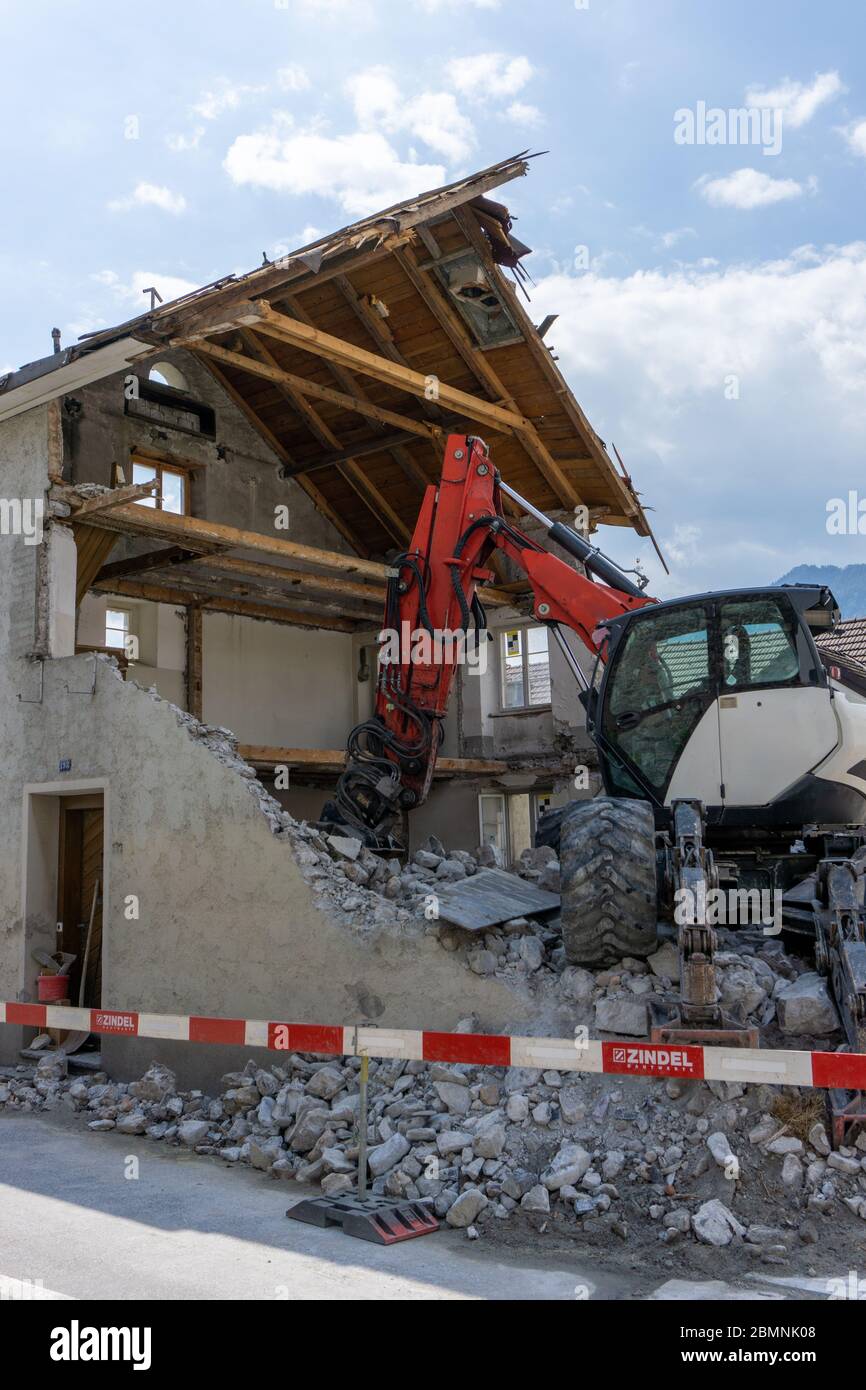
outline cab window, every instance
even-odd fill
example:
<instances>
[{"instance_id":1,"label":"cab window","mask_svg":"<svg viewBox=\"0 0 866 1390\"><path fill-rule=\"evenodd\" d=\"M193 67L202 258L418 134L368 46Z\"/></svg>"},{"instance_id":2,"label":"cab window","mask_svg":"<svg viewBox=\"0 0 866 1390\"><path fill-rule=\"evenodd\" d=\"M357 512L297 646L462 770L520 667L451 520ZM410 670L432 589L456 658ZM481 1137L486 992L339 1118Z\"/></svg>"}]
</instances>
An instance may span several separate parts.
<instances>
[{"instance_id":1,"label":"cab window","mask_svg":"<svg viewBox=\"0 0 866 1390\"><path fill-rule=\"evenodd\" d=\"M800 663L797 646L797 624L794 615L775 599L765 597L724 602L720 604L721 672L722 691L733 691L771 685L800 683Z\"/></svg>"},{"instance_id":2,"label":"cab window","mask_svg":"<svg viewBox=\"0 0 866 1390\"><path fill-rule=\"evenodd\" d=\"M615 659L608 680L603 725L606 741L628 759L655 792L662 793L690 736L715 694L709 656L709 618L705 607L691 606L683 609L665 610L634 620Z\"/></svg>"}]
</instances>

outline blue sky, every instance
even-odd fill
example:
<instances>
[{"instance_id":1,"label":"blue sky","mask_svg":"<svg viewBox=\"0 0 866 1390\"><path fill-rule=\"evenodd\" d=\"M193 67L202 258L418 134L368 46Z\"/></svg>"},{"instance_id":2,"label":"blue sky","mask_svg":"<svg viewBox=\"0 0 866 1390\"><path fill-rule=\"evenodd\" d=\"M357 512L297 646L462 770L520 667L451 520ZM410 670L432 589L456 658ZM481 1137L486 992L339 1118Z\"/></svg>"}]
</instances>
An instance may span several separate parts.
<instances>
[{"instance_id":1,"label":"blue sky","mask_svg":"<svg viewBox=\"0 0 866 1390\"><path fill-rule=\"evenodd\" d=\"M863 240L866 178L866 10L856 3L726 0L724 6L685 0L544 0L238 0L155 0L137 11L98 0L0 3L4 47L2 113L5 212L0 250L0 372L47 353L55 323L69 343L80 333L119 321L144 307L143 286L156 283L166 297L286 250L395 200L528 147L549 150L526 180L502 191L532 247L533 312L561 314L549 337L577 395L602 437L616 442L653 515L674 575L662 578L645 543L606 528L602 543L624 561L640 554L659 594L772 579L798 561L845 563L866 559L863 536L827 534L826 502L859 487L866 502L866 244ZM699 103L711 109L747 108L775 122L773 142L738 143L731 121L720 127L728 143L677 143L678 111L698 117Z\"/></svg>"}]
</instances>

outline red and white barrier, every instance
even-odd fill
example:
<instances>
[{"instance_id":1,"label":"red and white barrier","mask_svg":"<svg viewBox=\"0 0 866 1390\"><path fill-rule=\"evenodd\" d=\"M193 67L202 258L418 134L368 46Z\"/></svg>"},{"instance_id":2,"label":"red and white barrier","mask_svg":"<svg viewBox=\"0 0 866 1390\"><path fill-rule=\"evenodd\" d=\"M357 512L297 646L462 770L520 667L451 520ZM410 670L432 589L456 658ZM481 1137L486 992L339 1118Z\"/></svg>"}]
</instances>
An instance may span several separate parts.
<instances>
[{"instance_id":1,"label":"red and white barrier","mask_svg":"<svg viewBox=\"0 0 866 1390\"><path fill-rule=\"evenodd\" d=\"M157 1014L120 1010L74 1008L60 1005L0 1002L0 1023L132 1037L265 1048L280 1051L471 1064L476 1066L531 1067L563 1071L793 1085L866 1091L866 1054L667 1045L631 1040L598 1040L453 1033Z\"/></svg>"}]
</instances>

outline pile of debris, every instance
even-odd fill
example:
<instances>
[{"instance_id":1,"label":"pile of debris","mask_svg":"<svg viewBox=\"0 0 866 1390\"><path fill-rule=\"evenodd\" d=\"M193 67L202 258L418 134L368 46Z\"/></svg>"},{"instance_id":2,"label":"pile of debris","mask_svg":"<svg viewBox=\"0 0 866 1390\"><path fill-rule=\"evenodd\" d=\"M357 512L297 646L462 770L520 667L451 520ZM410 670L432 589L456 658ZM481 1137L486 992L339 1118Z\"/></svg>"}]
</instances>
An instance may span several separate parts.
<instances>
[{"instance_id":1,"label":"pile of debris","mask_svg":"<svg viewBox=\"0 0 866 1390\"><path fill-rule=\"evenodd\" d=\"M655 1081L524 1068L481 1068L410 1061L371 1060L367 1141L372 1192L400 1198L426 1198L448 1223L477 1233L512 1216L562 1222L587 1237L649 1238L667 1244L684 1240L719 1246L742 1242L764 1260L780 1261L790 1239L818 1240L817 1219L851 1214L866 1220L866 1138L832 1153L823 1121L823 1093L792 1088L672 1079ZM222 1094L212 1097L198 1090L179 1091L172 1071L155 1062L137 1083L112 1082L104 1072L70 1078L63 1054L47 1053L37 1064L0 1069L0 1110L66 1109L84 1115L91 1130L142 1136L303 1183L317 1183L326 1194L353 1190L357 1178L360 1059L287 1055L265 1067L254 1061L222 1078ZM818 1016L814 976L778 974L757 957L722 953L721 988L784 1026L786 1021L826 1028L835 1020ZM597 1019L644 997L634 985L658 986L652 965L627 961L608 977L572 970L562 977Z\"/></svg>"}]
</instances>

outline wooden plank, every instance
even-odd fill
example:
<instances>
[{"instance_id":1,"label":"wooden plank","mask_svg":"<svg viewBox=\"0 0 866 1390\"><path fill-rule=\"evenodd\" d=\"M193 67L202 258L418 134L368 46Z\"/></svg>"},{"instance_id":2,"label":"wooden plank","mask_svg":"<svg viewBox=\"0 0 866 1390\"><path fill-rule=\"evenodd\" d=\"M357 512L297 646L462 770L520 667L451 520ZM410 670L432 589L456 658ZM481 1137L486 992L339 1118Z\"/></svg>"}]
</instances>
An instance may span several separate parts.
<instances>
[{"instance_id":1,"label":"wooden plank","mask_svg":"<svg viewBox=\"0 0 866 1390\"><path fill-rule=\"evenodd\" d=\"M192 603L198 603L203 610L310 628L321 628L343 632L354 632L358 624L339 617L274 605L263 604L241 599L234 599L162 585L120 579L106 581L95 586L100 591L186 608Z\"/></svg>"},{"instance_id":2,"label":"wooden plank","mask_svg":"<svg viewBox=\"0 0 866 1390\"><path fill-rule=\"evenodd\" d=\"M161 569L187 563L200 557L197 553L179 546L173 546L132 557L103 566L97 576L98 580L123 577L156 569Z\"/></svg>"},{"instance_id":3,"label":"wooden plank","mask_svg":"<svg viewBox=\"0 0 866 1390\"><path fill-rule=\"evenodd\" d=\"M138 500L151 495L158 490L159 483L155 480L150 482L135 484L109 491L81 502L79 506L74 508L73 520L78 521L106 511ZM70 502L74 505L74 499L70 498Z\"/></svg>"},{"instance_id":4,"label":"wooden plank","mask_svg":"<svg viewBox=\"0 0 866 1390\"><path fill-rule=\"evenodd\" d=\"M448 301L438 281L420 271L414 254L407 248L394 254L415 289L477 379L493 397L503 403L515 414L524 414L493 367L489 359L475 344L458 313ZM545 479L564 505L572 508L580 503L580 497L572 482L549 452L532 423L527 420L525 428L517 431L519 439Z\"/></svg>"},{"instance_id":5,"label":"wooden plank","mask_svg":"<svg viewBox=\"0 0 866 1390\"><path fill-rule=\"evenodd\" d=\"M95 525L74 525L73 530L77 553L76 592L76 607L79 607L84 597L116 544L117 536L115 532L101 530Z\"/></svg>"},{"instance_id":6,"label":"wooden plank","mask_svg":"<svg viewBox=\"0 0 866 1390\"><path fill-rule=\"evenodd\" d=\"M263 300L254 306L261 314L256 330L335 362L422 398L428 399L429 382L422 374L346 341L278 313ZM439 381L437 403L455 410L470 418L490 423L507 432L514 432L527 427L529 423L521 416Z\"/></svg>"},{"instance_id":7,"label":"wooden plank","mask_svg":"<svg viewBox=\"0 0 866 1390\"><path fill-rule=\"evenodd\" d=\"M189 343L183 340L173 340L171 346L187 350L193 348L197 353L201 353L237 370L260 376L272 381L292 388L302 395L324 400L341 408L426 439L437 439L441 433L436 427L366 402L360 399L318 384L309 379L206 342ZM263 332L267 331L264 325L259 324L256 329ZM277 316L290 324L295 321ZM280 334L274 334L280 341L284 340ZM306 326L298 324L299 329Z\"/></svg>"},{"instance_id":8,"label":"wooden plank","mask_svg":"<svg viewBox=\"0 0 866 1390\"><path fill-rule=\"evenodd\" d=\"M257 532L237 528L199 518L131 505L96 515L83 530L101 528L133 534L154 536L198 550L218 545L228 549L245 549L262 552L340 572L360 575L382 581L393 572L384 564Z\"/></svg>"},{"instance_id":9,"label":"wooden plank","mask_svg":"<svg viewBox=\"0 0 866 1390\"><path fill-rule=\"evenodd\" d=\"M200 721L203 717L203 622L201 606L197 604L187 606L186 617L186 677L187 711Z\"/></svg>"},{"instance_id":10,"label":"wooden plank","mask_svg":"<svg viewBox=\"0 0 866 1390\"><path fill-rule=\"evenodd\" d=\"M238 749L239 754L245 761L262 766L273 764L302 767L342 769L345 765L346 750L335 750L288 748L274 746L240 745ZM452 776L456 775L477 776L481 775L500 776L508 771L508 764L500 761L443 757L437 760L436 771L439 776Z\"/></svg>"},{"instance_id":11,"label":"wooden plank","mask_svg":"<svg viewBox=\"0 0 866 1390\"><path fill-rule=\"evenodd\" d=\"M505 297L510 309L523 333L528 349L537 362L582 441L588 446L603 480L621 504L624 515L639 534L649 535L649 525L640 505L612 464L601 442L575 398L546 345L539 337L516 293L493 259L490 246L469 209L457 207L452 215Z\"/></svg>"},{"instance_id":12,"label":"wooden plank","mask_svg":"<svg viewBox=\"0 0 866 1390\"><path fill-rule=\"evenodd\" d=\"M219 555L215 556L194 556L192 561L203 569L207 568L276 582L344 597L355 598L380 607L385 603L386 589L355 582L259 562Z\"/></svg>"},{"instance_id":13,"label":"wooden plank","mask_svg":"<svg viewBox=\"0 0 866 1390\"><path fill-rule=\"evenodd\" d=\"M203 354L195 353L196 357L226 394L244 415L253 427L282 461L288 474L296 474L294 460L281 439L269 428L216 363ZM320 513L325 516L356 553L367 559L370 554L370 549L347 525L344 519L312 481L299 474L295 479Z\"/></svg>"},{"instance_id":14,"label":"wooden plank","mask_svg":"<svg viewBox=\"0 0 866 1390\"><path fill-rule=\"evenodd\" d=\"M411 533L404 521L393 509L387 499L374 485L370 478L361 468L354 457L349 457L340 465L340 469L376 518L385 524L393 539L402 544L409 540ZM338 450L342 447L340 439L300 391L286 385L281 388L306 422L307 426L319 443L330 449ZM242 334L245 343L269 365L279 369L279 364L268 347L254 333L247 331Z\"/></svg>"},{"instance_id":15,"label":"wooden plank","mask_svg":"<svg viewBox=\"0 0 866 1390\"><path fill-rule=\"evenodd\" d=\"M515 875L500 869L481 869L473 875L436 891L440 918L469 931L481 931L515 917L548 913L560 908L560 896L540 889Z\"/></svg>"}]
</instances>

